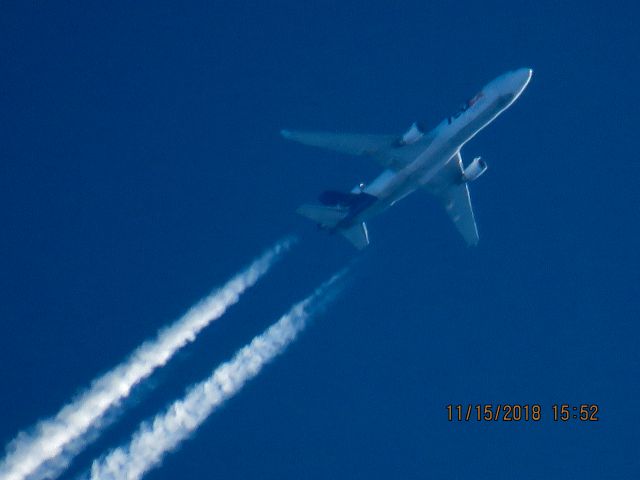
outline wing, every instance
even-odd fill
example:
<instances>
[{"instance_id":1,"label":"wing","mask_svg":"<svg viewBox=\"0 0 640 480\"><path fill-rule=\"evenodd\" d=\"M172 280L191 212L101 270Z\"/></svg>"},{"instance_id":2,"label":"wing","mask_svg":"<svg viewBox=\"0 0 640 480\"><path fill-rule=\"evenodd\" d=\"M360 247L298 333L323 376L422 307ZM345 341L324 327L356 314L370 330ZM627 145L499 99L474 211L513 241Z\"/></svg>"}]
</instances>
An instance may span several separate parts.
<instances>
[{"instance_id":1,"label":"wing","mask_svg":"<svg viewBox=\"0 0 640 480\"><path fill-rule=\"evenodd\" d=\"M409 163L428 146L433 137L425 135L424 139L412 144L406 145L399 143L400 136L396 135L359 134L322 132L307 132L282 130L281 135L286 139L306 145L323 148L347 154L370 156L379 164L384 167L399 170Z\"/></svg>"},{"instance_id":2,"label":"wing","mask_svg":"<svg viewBox=\"0 0 640 480\"><path fill-rule=\"evenodd\" d=\"M392 135L354 134L349 134L326 132L300 132L296 131L282 130L281 133L284 138L306 145L324 148L347 154L358 155L371 155L383 149L391 147L398 136Z\"/></svg>"},{"instance_id":3,"label":"wing","mask_svg":"<svg viewBox=\"0 0 640 480\"><path fill-rule=\"evenodd\" d=\"M439 199L458 230L469 246L475 245L479 242L479 237L471 203L468 184L461 181L463 170L462 159L458 152L434 178L423 187Z\"/></svg>"}]
</instances>

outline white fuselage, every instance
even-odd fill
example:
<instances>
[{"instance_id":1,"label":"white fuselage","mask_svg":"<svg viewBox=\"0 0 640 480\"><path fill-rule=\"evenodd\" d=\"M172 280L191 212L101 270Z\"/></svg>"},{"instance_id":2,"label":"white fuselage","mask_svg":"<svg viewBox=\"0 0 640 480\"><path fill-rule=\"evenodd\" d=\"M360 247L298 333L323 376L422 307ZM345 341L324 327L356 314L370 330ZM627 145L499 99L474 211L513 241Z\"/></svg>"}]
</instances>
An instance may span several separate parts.
<instances>
[{"instance_id":1,"label":"white fuselage","mask_svg":"<svg viewBox=\"0 0 640 480\"><path fill-rule=\"evenodd\" d=\"M345 228L365 221L382 212L407 195L429 182L461 148L466 143L511 105L520 95L531 79L532 71L527 67L504 74L492 81L472 99L467 102L453 115L445 120L410 147L416 152L414 159L403 164L402 168L386 170L361 191L374 196L379 200L350 218L340 226Z\"/></svg>"}]
</instances>

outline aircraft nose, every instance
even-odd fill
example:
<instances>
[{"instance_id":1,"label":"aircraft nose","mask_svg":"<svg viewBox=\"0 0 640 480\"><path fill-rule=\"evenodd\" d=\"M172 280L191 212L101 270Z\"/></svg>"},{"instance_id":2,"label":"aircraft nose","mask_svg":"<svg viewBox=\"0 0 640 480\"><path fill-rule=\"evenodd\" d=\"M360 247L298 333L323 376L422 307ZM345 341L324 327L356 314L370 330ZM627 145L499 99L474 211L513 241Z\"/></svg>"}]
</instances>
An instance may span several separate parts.
<instances>
[{"instance_id":1,"label":"aircraft nose","mask_svg":"<svg viewBox=\"0 0 640 480\"><path fill-rule=\"evenodd\" d=\"M519 95L526 87L532 78L533 72L531 68L526 67L513 71L509 76L509 88L515 95Z\"/></svg>"},{"instance_id":2,"label":"aircraft nose","mask_svg":"<svg viewBox=\"0 0 640 480\"><path fill-rule=\"evenodd\" d=\"M533 72L532 68L521 68L516 70L510 71L502 75L489 84L486 91L493 91L499 96L508 96L513 100L519 96L530 82Z\"/></svg>"}]
</instances>

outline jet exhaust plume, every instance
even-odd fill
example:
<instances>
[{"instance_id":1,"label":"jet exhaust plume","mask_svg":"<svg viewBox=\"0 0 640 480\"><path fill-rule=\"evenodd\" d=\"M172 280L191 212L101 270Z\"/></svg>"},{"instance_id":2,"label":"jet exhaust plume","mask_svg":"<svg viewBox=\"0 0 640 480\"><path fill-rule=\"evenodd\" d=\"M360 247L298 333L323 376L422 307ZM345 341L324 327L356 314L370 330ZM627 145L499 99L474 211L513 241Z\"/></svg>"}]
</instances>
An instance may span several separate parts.
<instances>
[{"instance_id":1,"label":"jet exhaust plume","mask_svg":"<svg viewBox=\"0 0 640 480\"><path fill-rule=\"evenodd\" d=\"M258 375L262 368L288 346L304 328L309 318L327 306L339 291L336 282L343 276L344 270L326 282L307 298L296 304L275 323L237 352L232 359L218 366L207 379L190 387L185 396L171 404L166 411L159 414L150 422L143 422L132 437L128 445L119 447L93 462L90 473L90 480L112 480L119 479L136 480L161 462L165 454L173 450L193 433L205 421L208 416L243 387L247 381Z\"/></svg>"},{"instance_id":2,"label":"jet exhaust plume","mask_svg":"<svg viewBox=\"0 0 640 480\"><path fill-rule=\"evenodd\" d=\"M6 457L0 462L0 479L7 480L54 478L68 465L72 458L92 440L96 431L104 422L105 414L121 403L140 382L150 376L153 371L167 363L177 351L194 340L200 331L224 314L227 309L238 301L242 293L257 282L296 240L287 237L265 252L256 260L226 283L196 304L174 323L158 332L156 338L143 343L123 362L92 382L91 386L68 403L53 417L41 421L30 431L20 433L7 447Z\"/></svg>"}]
</instances>

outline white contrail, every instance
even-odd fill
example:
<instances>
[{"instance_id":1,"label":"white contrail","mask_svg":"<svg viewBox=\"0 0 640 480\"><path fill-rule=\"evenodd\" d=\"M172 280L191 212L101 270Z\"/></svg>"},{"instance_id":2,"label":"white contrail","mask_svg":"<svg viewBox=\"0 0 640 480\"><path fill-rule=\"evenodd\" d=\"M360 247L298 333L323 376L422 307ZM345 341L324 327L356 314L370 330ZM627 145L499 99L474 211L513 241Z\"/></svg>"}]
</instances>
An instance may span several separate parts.
<instances>
[{"instance_id":1,"label":"white contrail","mask_svg":"<svg viewBox=\"0 0 640 480\"><path fill-rule=\"evenodd\" d=\"M257 375L265 364L282 352L304 327L309 317L327 305L337 291L335 283L344 273L339 273L319 288L310 296L295 305L274 324L237 352L231 360L222 364L215 369L209 378L191 387L183 398L175 402L164 412L156 416L151 423L143 422L128 444L112 450L105 456L93 462L90 475L91 480L135 480L160 463L164 455L175 448L195 431L214 410L240 390L246 382Z\"/></svg>"},{"instance_id":2,"label":"white contrail","mask_svg":"<svg viewBox=\"0 0 640 480\"><path fill-rule=\"evenodd\" d=\"M236 303L243 292L257 282L270 268L275 261L290 247L294 240L289 238L279 242L224 285L199 302L173 324L159 331L156 338L143 343L124 362L92 382L91 387L62 408L55 416L39 422L31 432L22 432L8 445L6 456L0 464L0 480L38 479L55 477L85 445L89 440L89 434L99 427L106 413L129 395L133 387L149 376L154 370L166 364L175 353L188 343L193 341L198 333L209 324L224 314L228 307Z\"/></svg>"}]
</instances>

